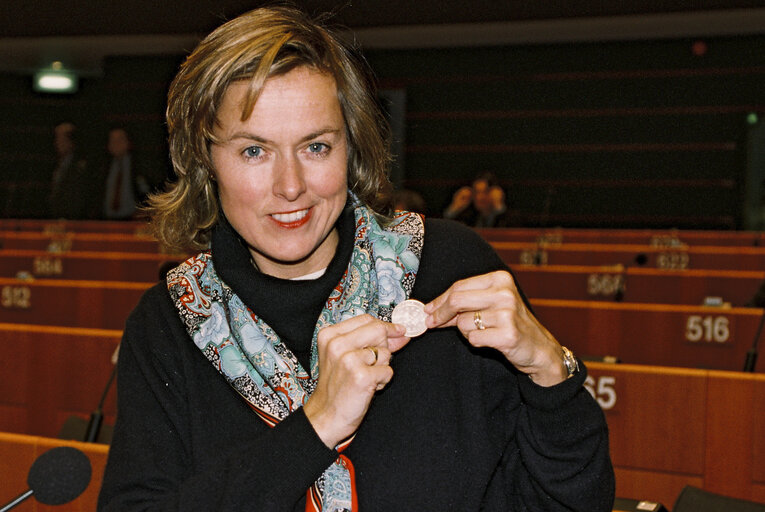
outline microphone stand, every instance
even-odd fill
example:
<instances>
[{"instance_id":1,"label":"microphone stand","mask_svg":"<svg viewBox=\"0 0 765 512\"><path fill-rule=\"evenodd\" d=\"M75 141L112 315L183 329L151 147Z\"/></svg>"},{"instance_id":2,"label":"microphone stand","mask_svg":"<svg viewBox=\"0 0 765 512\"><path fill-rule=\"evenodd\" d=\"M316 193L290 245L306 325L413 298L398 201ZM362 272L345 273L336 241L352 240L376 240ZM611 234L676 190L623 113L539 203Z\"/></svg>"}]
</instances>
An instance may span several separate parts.
<instances>
[{"instance_id":1,"label":"microphone stand","mask_svg":"<svg viewBox=\"0 0 765 512\"><path fill-rule=\"evenodd\" d=\"M746 354L746 358L743 370L745 372L754 372L756 364L758 353L758 344L761 333L765 324L765 309L762 315L760 321L756 334L753 341L752 347L748 350Z\"/></svg>"},{"instance_id":2,"label":"microphone stand","mask_svg":"<svg viewBox=\"0 0 765 512\"><path fill-rule=\"evenodd\" d=\"M28 490L0 509L0 512L6 512L18 505L24 501L28 498L33 495L34 491L30 489Z\"/></svg>"},{"instance_id":3,"label":"microphone stand","mask_svg":"<svg viewBox=\"0 0 765 512\"><path fill-rule=\"evenodd\" d=\"M102 408L109 390L117 372L117 366L114 364L112 371L104 389L97 407L91 414L89 422L87 426L84 441L88 443L96 443L103 421L103 413Z\"/></svg>"}]
</instances>

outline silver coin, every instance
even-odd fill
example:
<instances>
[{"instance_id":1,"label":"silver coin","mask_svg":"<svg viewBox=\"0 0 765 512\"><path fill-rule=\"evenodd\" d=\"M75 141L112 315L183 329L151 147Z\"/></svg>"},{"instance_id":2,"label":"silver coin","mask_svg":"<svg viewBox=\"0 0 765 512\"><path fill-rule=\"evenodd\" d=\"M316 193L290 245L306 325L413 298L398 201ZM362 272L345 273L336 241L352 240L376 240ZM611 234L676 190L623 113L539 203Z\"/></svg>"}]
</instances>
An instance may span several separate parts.
<instances>
[{"instance_id":1,"label":"silver coin","mask_svg":"<svg viewBox=\"0 0 765 512\"><path fill-rule=\"evenodd\" d=\"M393 323L404 325L406 328L406 336L411 337L419 336L427 330L426 323L425 323L427 316L424 310L424 304L418 300L408 299L398 304L392 312L391 319Z\"/></svg>"}]
</instances>

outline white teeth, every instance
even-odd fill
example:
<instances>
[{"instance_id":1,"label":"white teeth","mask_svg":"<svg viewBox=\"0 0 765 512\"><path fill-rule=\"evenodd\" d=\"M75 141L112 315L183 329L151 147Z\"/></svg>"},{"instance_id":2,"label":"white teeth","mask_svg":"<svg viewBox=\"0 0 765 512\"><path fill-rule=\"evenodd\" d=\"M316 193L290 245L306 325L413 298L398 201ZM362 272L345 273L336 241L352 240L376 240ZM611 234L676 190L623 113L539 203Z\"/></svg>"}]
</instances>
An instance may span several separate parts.
<instances>
[{"instance_id":1,"label":"white teeth","mask_svg":"<svg viewBox=\"0 0 765 512\"><path fill-rule=\"evenodd\" d=\"M283 223L290 223L295 222L305 217L310 209L304 209L306 210L295 211L297 212L273 214L272 213L272 217L277 221Z\"/></svg>"}]
</instances>

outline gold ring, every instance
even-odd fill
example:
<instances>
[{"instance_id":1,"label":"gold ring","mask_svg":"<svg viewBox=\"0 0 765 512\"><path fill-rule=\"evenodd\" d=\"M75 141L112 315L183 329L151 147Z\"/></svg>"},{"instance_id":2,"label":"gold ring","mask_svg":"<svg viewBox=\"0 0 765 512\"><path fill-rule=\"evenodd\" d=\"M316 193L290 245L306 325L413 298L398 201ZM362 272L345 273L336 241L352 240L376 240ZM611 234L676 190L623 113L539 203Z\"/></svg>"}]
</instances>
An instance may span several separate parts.
<instances>
[{"instance_id":1,"label":"gold ring","mask_svg":"<svg viewBox=\"0 0 765 512\"><path fill-rule=\"evenodd\" d=\"M483 330L486 328L485 327L482 320L481 313L480 311L475 311L474 316L474 323L477 329L479 330Z\"/></svg>"},{"instance_id":2,"label":"gold ring","mask_svg":"<svg viewBox=\"0 0 765 512\"><path fill-rule=\"evenodd\" d=\"M378 359L378 352L377 347L372 347L368 346L363 349L371 351L374 357L374 358L373 362L368 365L371 366L375 365Z\"/></svg>"}]
</instances>

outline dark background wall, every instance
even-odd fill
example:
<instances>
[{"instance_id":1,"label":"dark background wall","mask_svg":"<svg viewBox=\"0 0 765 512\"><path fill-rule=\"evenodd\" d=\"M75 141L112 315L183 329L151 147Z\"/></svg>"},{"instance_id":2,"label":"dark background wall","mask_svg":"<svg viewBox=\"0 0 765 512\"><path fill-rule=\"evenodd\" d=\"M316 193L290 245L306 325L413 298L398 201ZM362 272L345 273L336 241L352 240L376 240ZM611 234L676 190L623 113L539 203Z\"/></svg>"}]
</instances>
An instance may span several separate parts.
<instances>
[{"instance_id":1,"label":"dark background wall","mask_svg":"<svg viewBox=\"0 0 765 512\"><path fill-rule=\"evenodd\" d=\"M520 210L524 224L735 228L741 224L741 196L744 186L747 134L755 114L765 109L765 37L741 37L710 40L674 40L488 48L370 52L369 58L385 86L406 90L406 166L404 186L420 191L434 208L445 206L452 191L482 171L493 171L506 187L511 204Z\"/></svg>"},{"instance_id":2,"label":"dark background wall","mask_svg":"<svg viewBox=\"0 0 765 512\"><path fill-rule=\"evenodd\" d=\"M511 204L525 225L727 228L741 227L748 134L755 114L765 114L765 35L695 39L666 39L650 41L519 45L439 49L369 49L365 52L384 89L396 91L405 99L403 129L399 133L404 150L396 185L414 189L425 195L431 214L439 214L454 190L482 171L493 171L505 186ZM104 156L107 127L122 124L133 134L137 151L161 172L167 172L167 161L163 115L166 90L182 55L108 58L101 76L82 79L79 92L68 97L32 93L30 78L12 74L0 74L0 213L6 216L36 217L53 167L52 128L57 123L69 119L81 128L81 141L96 163Z\"/></svg>"}]
</instances>

